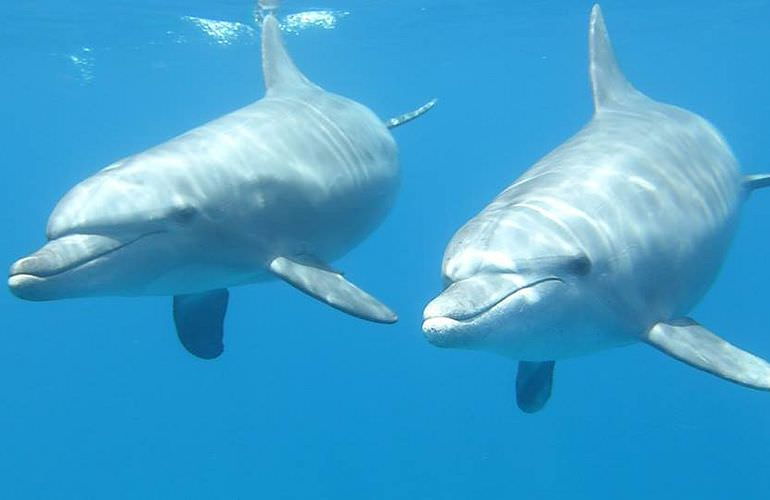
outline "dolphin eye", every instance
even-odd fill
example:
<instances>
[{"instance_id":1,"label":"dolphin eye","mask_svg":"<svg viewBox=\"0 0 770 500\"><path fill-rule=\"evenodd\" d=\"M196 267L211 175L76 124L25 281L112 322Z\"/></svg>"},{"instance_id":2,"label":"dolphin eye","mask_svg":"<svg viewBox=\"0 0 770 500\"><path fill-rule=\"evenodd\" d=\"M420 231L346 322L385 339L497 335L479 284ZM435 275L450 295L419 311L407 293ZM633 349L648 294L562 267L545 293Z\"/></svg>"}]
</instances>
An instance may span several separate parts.
<instances>
[{"instance_id":1,"label":"dolphin eye","mask_svg":"<svg viewBox=\"0 0 770 500\"><path fill-rule=\"evenodd\" d=\"M492 267L491 272L511 272L519 274L535 274L552 273L556 275L560 275L565 274L569 275L584 276L590 273L592 267L592 263L589 257L583 253L561 256L548 256L532 258L516 262L515 268L512 270L501 269Z\"/></svg>"},{"instance_id":2,"label":"dolphin eye","mask_svg":"<svg viewBox=\"0 0 770 500\"><path fill-rule=\"evenodd\" d=\"M592 263L590 259L585 254L580 254L570 259L567 265L568 271L577 275L583 276L589 274L592 267Z\"/></svg>"},{"instance_id":3,"label":"dolphin eye","mask_svg":"<svg viewBox=\"0 0 770 500\"><path fill-rule=\"evenodd\" d=\"M173 210L169 217L170 220L177 224L186 224L193 220L197 214L197 210L191 206L183 206Z\"/></svg>"}]
</instances>

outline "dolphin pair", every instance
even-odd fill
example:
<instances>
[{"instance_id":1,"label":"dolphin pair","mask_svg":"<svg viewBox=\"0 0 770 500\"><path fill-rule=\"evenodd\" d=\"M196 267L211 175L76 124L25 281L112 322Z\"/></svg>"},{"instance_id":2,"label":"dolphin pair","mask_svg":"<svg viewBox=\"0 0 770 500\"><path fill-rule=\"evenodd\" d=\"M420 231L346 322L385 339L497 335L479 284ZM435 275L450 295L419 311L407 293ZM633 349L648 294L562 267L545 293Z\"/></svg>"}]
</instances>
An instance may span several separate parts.
<instances>
[{"instance_id":1,"label":"dolphin pair","mask_svg":"<svg viewBox=\"0 0 770 500\"><path fill-rule=\"evenodd\" d=\"M386 306L353 284L328 265L356 245L381 222L393 202L399 179L396 143L388 130L420 115L432 107L434 100L413 112L382 122L369 109L349 99L325 91L302 75L285 50L276 18L269 12L262 23L262 57L266 97L142 153L120 160L75 186L58 204L49 218L46 243L40 250L12 264L8 287L19 297L31 300L48 300L97 295L173 295L173 314L180 341L193 355L209 359L223 352L223 323L228 301L228 288L276 277L346 313L376 322L393 323L398 317Z\"/></svg>"},{"instance_id":2,"label":"dolphin pair","mask_svg":"<svg viewBox=\"0 0 770 500\"><path fill-rule=\"evenodd\" d=\"M590 25L590 74L595 107L593 119L572 138L542 159L455 234L442 261L446 290L425 308L423 329L429 341L438 346L485 350L520 360L516 385L518 406L529 413L540 410L550 397L555 360L641 341L691 365L749 387L770 390L770 364L730 344L685 316L714 281L735 230L740 208L753 190L770 185L770 175L742 176L730 148L712 125L694 113L649 99L627 82L616 62L598 5L593 8ZM318 88L295 68L283 46L275 17L266 16L261 39L267 96L255 103L143 153L117 162L73 188L55 208L48 225L48 244L12 265L9 286L16 295L33 301L92 295L174 295L174 320L182 343L194 354L209 359L222 353L222 327L229 287L276 277L347 313L372 321L393 322L396 314L327 265L365 237L387 213L397 187L396 146L388 130L427 111L434 103L383 123L361 105Z\"/></svg>"},{"instance_id":3,"label":"dolphin pair","mask_svg":"<svg viewBox=\"0 0 770 500\"><path fill-rule=\"evenodd\" d=\"M727 143L711 124L693 112L651 100L628 83L614 57L599 5L593 7L590 22L590 75L595 111L592 120L578 133L535 164L456 233L445 251L442 268L446 289L424 309L423 333L436 346L491 351L520 361L516 384L517 402L522 411L538 412L550 397L555 360L643 341L679 360L726 379L756 389L770 390L770 364L732 345L684 315L702 298L717 274L734 233L742 205L753 190L770 185L770 175L743 176Z\"/></svg>"}]
</instances>

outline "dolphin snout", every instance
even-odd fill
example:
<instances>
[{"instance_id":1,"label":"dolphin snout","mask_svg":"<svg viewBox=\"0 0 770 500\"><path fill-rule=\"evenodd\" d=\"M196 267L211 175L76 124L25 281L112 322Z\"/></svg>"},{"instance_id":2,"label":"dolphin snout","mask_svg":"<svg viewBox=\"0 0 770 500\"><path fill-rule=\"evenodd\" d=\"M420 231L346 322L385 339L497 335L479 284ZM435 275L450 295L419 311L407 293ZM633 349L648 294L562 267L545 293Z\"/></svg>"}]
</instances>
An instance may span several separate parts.
<instances>
[{"instance_id":1,"label":"dolphin snout","mask_svg":"<svg viewBox=\"0 0 770 500\"><path fill-rule=\"evenodd\" d=\"M21 258L12 264L9 271L8 286L12 294L21 299L37 301L49 299L41 291L46 278L42 275L49 266L49 263L44 256L33 254L29 256Z\"/></svg>"},{"instance_id":2,"label":"dolphin snout","mask_svg":"<svg viewBox=\"0 0 770 500\"><path fill-rule=\"evenodd\" d=\"M11 265L9 272L8 286L11 292L18 297L27 300L52 300L61 298L62 291L53 284L61 275L85 265L128 244L111 237L96 235L69 235L49 242L31 255L21 258Z\"/></svg>"},{"instance_id":3,"label":"dolphin snout","mask_svg":"<svg viewBox=\"0 0 770 500\"><path fill-rule=\"evenodd\" d=\"M9 276L19 275L22 274L37 275L42 274L42 272L47 266L47 259L43 256L37 254L34 254L21 258L12 264L9 271Z\"/></svg>"},{"instance_id":4,"label":"dolphin snout","mask_svg":"<svg viewBox=\"0 0 770 500\"><path fill-rule=\"evenodd\" d=\"M21 274L23 275L13 275L8 278L8 287L12 294L21 299L33 301L53 300L53 297L48 297L44 294L40 293L41 287L40 285L45 281L45 278Z\"/></svg>"},{"instance_id":5,"label":"dolphin snout","mask_svg":"<svg viewBox=\"0 0 770 500\"><path fill-rule=\"evenodd\" d=\"M423 320L428 320L438 318L451 318L455 320L463 319L467 314L468 304L463 303L460 297L450 288L432 300L425 308L423 312Z\"/></svg>"},{"instance_id":6,"label":"dolphin snout","mask_svg":"<svg viewBox=\"0 0 770 500\"><path fill-rule=\"evenodd\" d=\"M476 314L478 306L463 287L455 283L428 304L423 312L422 331L429 343L439 347L458 347L472 339L466 334L473 329L469 320Z\"/></svg>"},{"instance_id":7,"label":"dolphin snout","mask_svg":"<svg viewBox=\"0 0 770 500\"><path fill-rule=\"evenodd\" d=\"M462 325L460 322L446 317L434 317L423 320L422 328L425 338L432 344L439 347L450 347L456 344L453 340L452 332Z\"/></svg>"},{"instance_id":8,"label":"dolphin snout","mask_svg":"<svg viewBox=\"0 0 770 500\"><path fill-rule=\"evenodd\" d=\"M548 276L537 279L512 273L483 273L453 283L425 307L424 314L423 331L428 341L435 345L443 347L458 347L475 345L489 334L493 325L502 315L523 310L524 304L531 304L537 298L530 295L525 297L525 291L548 286L546 284L563 284L562 279L552 276Z\"/></svg>"},{"instance_id":9,"label":"dolphin snout","mask_svg":"<svg viewBox=\"0 0 770 500\"><path fill-rule=\"evenodd\" d=\"M487 273L454 282L437 297L427 305L424 311L424 319L443 317L459 321L469 320L486 312L507 297L526 285L526 281L520 276L510 273Z\"/></svg>"},{"instance_id":10,"label":"dolphin snout","mask_svg":"<svg viewBox=\"0 0 770 500\"><path fill-rule=\"evenodd\" d=\"M41 276L49 265L48 259L43 255L36 253L29 256L23 257L12 264L9 271L8 286L10 291L16 296L22 299L29 300L44 300L40 295L34 292L45 278Z\"/></svg>"},{"instance_id":11,"label":"dolphin snout","mask_svg":"<svg viewBox=\"0 0 770 500\"><path fill-rule=\"evenodd\" d=\"M52 240L34 253L15 262L10 269L10 275L29 275L41 277L53 276L74 268L121 247L130 242L124 242L112 237L90 234L75 234Z\"/></svg>"}]
</instances>

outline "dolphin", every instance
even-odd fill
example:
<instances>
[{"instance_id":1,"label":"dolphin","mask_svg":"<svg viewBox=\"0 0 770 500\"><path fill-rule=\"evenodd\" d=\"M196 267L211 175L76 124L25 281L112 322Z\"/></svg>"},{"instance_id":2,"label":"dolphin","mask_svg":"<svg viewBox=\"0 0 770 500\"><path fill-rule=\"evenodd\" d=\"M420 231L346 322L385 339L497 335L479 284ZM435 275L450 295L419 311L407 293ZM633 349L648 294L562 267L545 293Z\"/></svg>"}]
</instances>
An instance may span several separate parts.
<instances>
[{"instance_id":1,"label":"dolphin","mask_svg":"<svg viewBox=\"0 0 770 500\"><path fill-rule=\"evenodd\" d=\"M770 175L741 176L735 157L719 132L703 118L682 108L657 102L639 92L626 80L615 59L599 6L595 5L590 15L590 77L595 111L591 120L574 136L536 163L455 234L446 249L441 267L446 289L424 308L423 331L428 341L437 346L494 352L519 361L516 389L518 406L525 412L538 412L550 398L555 361L642 341L692 366L749 387L770 391L770 364L730 344L686 316L714 281L736 228L740 209L752 190L770 185Z\"/></svg>"},{"instance_id":2,"label":"dolphin","mask_svg":"<svg viewBox=\"0 0 770 500\"><path fill-rule=\"evenodd\" d=\"M47 243L36 252L13 263L8 282L11 292L22 299L43 301L88 296L172 295L174 323L183 346L194 355L210 360L223 352L223 324L229 296L228 288L274 278L281 279L313 297L347 313L374 322L393 323L397 314L328 265L359 243L383 220L394 200L399 182L397 146L389 130L427 112L436 100L412 112L384 122L362 104L324 90L300 73L285 49L276 17L271 13L263 19L261 42L266 94L262 99L138 154L117 161L73 187L57 204L47 224Z\"/></svg>"}]
</instances>

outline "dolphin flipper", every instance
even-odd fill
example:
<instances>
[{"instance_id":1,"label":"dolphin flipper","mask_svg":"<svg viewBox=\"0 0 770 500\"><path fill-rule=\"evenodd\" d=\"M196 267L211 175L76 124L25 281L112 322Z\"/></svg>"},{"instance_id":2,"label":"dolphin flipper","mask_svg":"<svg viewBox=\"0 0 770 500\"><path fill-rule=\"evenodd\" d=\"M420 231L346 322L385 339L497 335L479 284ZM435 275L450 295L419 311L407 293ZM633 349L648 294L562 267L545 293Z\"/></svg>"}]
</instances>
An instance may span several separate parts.
<instances>
[{"instance_id":1,"label":"dolphin flipper","mask_svg":"<svg viewBox=\"0 0 770 500\"><path fill-rule=\"evenodd\" d=\"M422 106L416 109L385 121L385 125L390 129L397 127L415 119L416 118L422 115L434 107L438 100L434 98Z\"/></svg>"},{"instance_id":2,"label":"dolphin flipper","mask_svg":"<svg viewBox=\"0 0 770 500\"><path fill-rule=\"evenodd\" d=\"M381 323L395 323L398 318L389 308L345 279L341 274L328 268L297 262L284 257L278 257L270 263L269 268L273 273L301 291L339 310L360 318Z\"/></svg>"},{"instance_id":3,"label":"dolphin flipper","mask_svg":"<svg viewBox=\"0 0 770 500\"><path fill-rule=\"evenodd\" d=\"M770 390L770 363L730 344L688 317L670 322L656 324L643 336L643 340L660 350L695 367L733 382L755 389Z\"/></svg>"},{"instance_id":4,"label":"dolphin flipper","mask_svg":"<svg viewBox=\"0 0 770 500\"><path fill-rule=\"evenodd\" d=\"M178 336L184 347L192 354L203 359L212 359L218 357L223 351L223 323L228 303L229 293L227 289L218 289L202 293L173 296L173 314Z\"/></svg>"},{"instance_id":5,"label":"dolphin flipper","mask_svg":"<svg viewBox=\"0 0 770 500\"><path fill-rule=\"evenodd\" d=\"M517 404L521 410L527 413L534 413L542 409L550 397L552 388L553 371L556 361L536 362L519 361L519 365L516 382L516 388Z\"/></svg>"}]
</instances>

